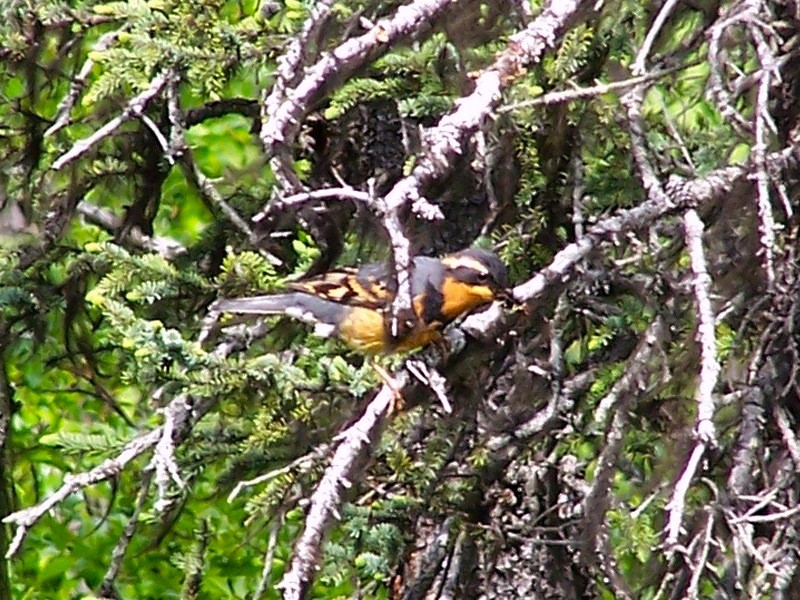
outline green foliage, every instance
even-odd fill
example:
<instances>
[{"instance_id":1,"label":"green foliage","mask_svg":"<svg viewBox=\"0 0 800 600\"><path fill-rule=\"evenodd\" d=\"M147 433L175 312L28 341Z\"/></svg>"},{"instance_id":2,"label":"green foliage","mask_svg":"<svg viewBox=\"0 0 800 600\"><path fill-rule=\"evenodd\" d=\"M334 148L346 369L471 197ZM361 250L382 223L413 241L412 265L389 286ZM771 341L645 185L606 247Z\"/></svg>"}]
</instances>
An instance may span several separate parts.
<instances>
[{"instance_id":1,"label":"green foliage","mask_svg":"<svg viewBox=\"0 0 800 600\"><path fill-rule=\"evenodd\" d=\"M644 305L633 296L623 295L617 299L616 306L620 311L605 316L600 322L587 322L587 330L580 336L567 346L564 352L565 363L569 366L575 368L585 362L594 355L607 348L621 335L628 332L642 333L652 319L652 309Z\"/></svg>"},{"instance_id":2,"label":"green foliage","mask_svg":"<svg viewBox=\"0 0 800 600\"><path fill-rule=\"evenodd\" d=\"M328 119L336 119L358 104L378 99L388 99L398 102L400 115L417 118L441 114L451 106L453 95L443 76L442 69L447 69L448 55L456 52L443 34L437 34L426 40L414 49L402 48L389 53L374 63L371 77L354 78L345 83L332 97L324 115Z\"/></svg>"},{"instance_id":3,"label":"green foliage","mask_svg":"<svg viewBox=\"0 0 800 600\"><path fill-rule=\"evenodd\" d=\"M179 68L185 70L188 80L195 83L195 92L214 99L219 98L227 75L228 59L247 47L236 25L218 18L218 13L226 3L222 0L207 0L200 3L181 0L165 0L153 1L136 0L129 2L112 2L95 6L94 11L98 14L130 23L129 28L118 36L118 43L109 49L89 53L89 57L102 67L102 71L83 98L85 107L125 91L138 92L144 90L156 72L168 68Z\"/></svg>"},{"instance_id":4,"label":"green foliage","mask_svg":"<svg viewBox=\"0 0 800 600\"><path fill-rule=\"evenodd\" d=\"M58 448L61 452L80 456L84 454L106 456L119 451L129 439L121 437L122 432L103 424L94 424L91 429L97 433L88 433L84 431L69 432L63 429L57 432L41 436L39 442L44 445Z\"/></svg>"},{"instance_id":5,"label":"green foliage","mask_svg":"<svg viewBox=\"0 0 800 600\"><path fill-rule=\"evenodd\" d=\"M220 266L220 272L215 281L218 288L226 295L234 296L241 295L255 287L256 290L268 291L272 290L278 281L274 267L265 257L258 253L250 251L245 251L238 253L229 253L225 258Z\"/></svg>"},{"instance_id":6,"label":"green foliage","mask_svg":"<svg viewBox=\"0 0 800 600\"><path fill-rule=\"evenodd\" d=\"M402 547L403 535L399 525L384 521L391 516L391 508L377 503L367 507L348 505L343 515L343 527L325 546L325 562L317 582L321 592L324 588L328 594L334 589L350 596L359 589L362 593L369 592L371 597L384 597L385 591L378 594L376 584L387 585L394 572L393 568Z\"/></svg>"},{"instance_id":7,"label":"green foliage","mask_svg":"<svg viewBox=\"0 0 800 600\"><path fill-rule=\"evenodd\" d=\"M201 196L152 130L162 131L169 146L171 123L163 93L67 170L52 171L53 159L118 115L160 73L173 69L180 77L180 109L192 107L215 115L186 125L186 141L197 166L246 221L276 193L251 110L272 84L278 56L314 6L309 0L285 0L268 15L259 0L138 0L89 4L50 0L3 3L0 123L0 189L0 348L12 409L5 457L11 497L19 508L35 504L62 485L66 474L93 469L138 435L164 423L159 408L180 394L216 403L176 452L186 488L170 490L175 500L168 513L157 512L149 495L115 585L123 598L179 598L188 567L203 564L200 598L250 598L262 571L269 530L281 521L267 598L272 599L306 514L304 504L326 467L336 435L359 412L379 380L369 363L339 344L310 337L303 326L275 318L261 340L247 340L248 350L223 359L213 344L249 327L228 315L213 327L204 345L196 341L213 298L277 291L321 257L314 238L294 222L258 242L292 266L278 265L219 214L219 207ZM457 528L480 492L488 550L503 553L522 534L490 530L515 507L494 502L495 487L508 486L521 496L539 484L505 480L506 471L488 484L478 476L498 469L498 455L512 448L488 447L495 429L529 418L543 398L488 414L486 397L476 398L452 383L457 413L440 419L426 404L394 415L361 483L353 486L341 519L330 535L312 596L322 598L387 598L393 575L416 543L414 526L454 515ZM587 224L644 198L631 163L630 143L616 92L559 105L515 108L486 124L487 149L494 148L499 133L512 135L516 163L508 176L519 188L515 199L498 208L498 226L488 233L517 282L528 277L575 237L571 203L579 201ZM692 310L668 321L674 344L659 359L671 362L668 381L653 380L632 406L612 481L608 530L621 573L641 597L649 597L652 571L664 568L656 557L665 497L644 495L675 476L677 433L693 419L696 371L682 368L695 349ZM637 296L569 289L571 309L561 324L567 380L587 374L586 387L577 386L555 434L518 442L518 460L556 471L560 456L574 461L579 482L591 482L606 441L591 416L628 367L617 346L641 335L658 310ZM461 23L441 22L432 34L391 50L314 107L329 121L347 122L348 112L373 100L394 102L410 125L431 123L473 88L472 75L492 62L520 20L509 12L484 31L454 31ZM76 598L96 593L136 501L150 455L144 454L113 479L70 496L30 531L20 556L12 561L14 598ZM704 58L703 10L679 2L649 55L653 65L672 50L691 66L651 85L642 111L658 174L700 172L748 160L753 141L733 128L707 96L709 62ZM502 102L518 104L552 91L620 79L637 52L654 15L646 3L621 1L568 32L543 62L517 75ZM521 307L509 309L508 362L483 365L476 386L517 385L533 367L546 364L547 326L540 317L552 300L544 297L531 315ZM665 285L680 295L687 256L663 261L655 248L670 250L671 222L650 232L653 248L615 241L585 259L588 268L605 267L621 278L664 270ZM318 138L314 111L289 154L301 183L316 187L341 165L325 163L325 141L350 142L334 125ZM94 226L75 212L60 232L52 217L83 200L144 233L184 243L187 252L174 261L144 250L115 226ZM362 26L356 19L377 20L401 4L341 0L316 41L322 53ZM735 367L751 347L734 326L720 319L716 329L719 357ZM86 60L94 61L65 128L55 135L44 134ZM368 254L360 229L341 230L345 245L340 261L351 265ZM733 445L739 412L731 405L719 412L720 454ZM751 76L757 63L751 48L729 53L729 69ZM234 484L267 473L272 476L226 500ZM699 485L688 497L689 509L705 504L710 493ZM25 215L24 228L8 227L7 210L12 205ZM558 519L563 504L559 501L533 518ZM208 548L198 553L198 523L208 528ZM752 99L743 94L734 107L749 119ZM137 223L136 212L146 204L156 216ZM94 46L107 32L117 36L105 50ZM218 114L216 99L238 101ZM722 459L708 466L708 479L718 475ZM478 8L485 19L495 6L485 2Z\"/></svg>"},{"instance_id":8,"label":"green foliage","mask_svg":"<svg viewBox=\"0 0 800 600\"><path fill-rule=\"evenodd\" d=\"M552 59L548 58L544 62L544 70L550 83L564 81L572 76L585 65L588 57L594 47L595 33L588 25L582 24L569 31L564 37L558 51Z\"/></svg>"},{"instance_id":9,"label":"green foliage","mask_svg":"<svg viewBox=\"0 0 800 600\"><path fill-rule=\"evenodd\" d=\"M613 533L611 542L622 573L639 589L648 579L648 563L652 560L653 550L659 542L660 526L654 519L654 511L648 510L634 517L630 512L621 509L617 510L613 509L608 512L610 528Z\"/></svg>"},{"instance_id":10,"label":"green foliage","mask_svg":"<svg viewBox=\"0 0 800 600\"><path fill-rule=\"evenodd\" d=\"M350 80L338 93L333 96L329 105L324 113L325 118L332 120L340 117L359 104L378 99L396 98L405 90L407 85L404 79L397 77L391 77L380 80L368 78Z\"/></svg>"}]
</instances>

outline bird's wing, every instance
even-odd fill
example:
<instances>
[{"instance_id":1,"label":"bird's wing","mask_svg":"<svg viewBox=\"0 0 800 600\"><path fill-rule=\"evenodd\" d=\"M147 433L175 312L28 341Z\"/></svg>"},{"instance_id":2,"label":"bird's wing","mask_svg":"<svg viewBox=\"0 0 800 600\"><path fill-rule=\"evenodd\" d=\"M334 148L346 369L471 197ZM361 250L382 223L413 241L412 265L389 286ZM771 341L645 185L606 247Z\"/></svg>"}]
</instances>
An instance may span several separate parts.
<instances>
[{"instance_id":1,"label":"bird's wing","mask_svg":"<svg viewBox=\"0 0 800 600\"><path fill-rule=\"evenodd\" d=\"M325 273L317 277L292 283L288 287L293 290L303 292L334 302L348 306L361 307L377 310L381 310L389 304L394 296L394 284L388 275L388 271L385 265L377 264L371 264L358 269L341 269Z\"/></svg>"},{"instance_id":2,"label":"bird's wing","mask_svg":"<svg viewBox=\"0 0 800 600\"><path fill-rule=\"evenodd\" d=\"M290 284L288 289L307 293L330 301L349 306L369 308L375 310L383 310L390 305L396 294L396 283L390 267L383 263L371 263L357 269L341 269L329 272L316 277ZM435 295L442 279L443 267L438 259L426 257L415 257L412 262L411 283L412 296L416 299L422 294Z\"/></svg>"}]
</instances>

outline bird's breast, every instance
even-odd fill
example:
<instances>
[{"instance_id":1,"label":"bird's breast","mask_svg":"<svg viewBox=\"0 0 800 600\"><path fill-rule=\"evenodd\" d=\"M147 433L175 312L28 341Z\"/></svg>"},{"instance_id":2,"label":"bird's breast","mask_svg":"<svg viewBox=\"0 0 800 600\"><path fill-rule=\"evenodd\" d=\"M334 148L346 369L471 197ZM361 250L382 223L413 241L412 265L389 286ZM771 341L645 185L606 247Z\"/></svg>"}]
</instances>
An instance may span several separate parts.
<instances>
[{"instance_id":1,"label":"bird's breast","mask_svg":"<svg viewBox=\"0 0 800 600\"><path fill-rule=\"evenodd\" d=\"M494 298L494 292L487 286L464 283L452 278L444 278L442 285L442 301L441 314L447 322L451 321L463 314L479 306L492 302Z\"/></svg>"},{"instance_id":2,"label":"bird's breast","mask_svg":"<svg viewBox=\"0 0 800 600\"><path fill-rule=\"evenodd\" d=\"M348 345L357 350L369 353L378 353L386 348L384 318L383 313L373 309L362 307L353 307L339 325L339 335Z\"/></svg>"}]
</instances>

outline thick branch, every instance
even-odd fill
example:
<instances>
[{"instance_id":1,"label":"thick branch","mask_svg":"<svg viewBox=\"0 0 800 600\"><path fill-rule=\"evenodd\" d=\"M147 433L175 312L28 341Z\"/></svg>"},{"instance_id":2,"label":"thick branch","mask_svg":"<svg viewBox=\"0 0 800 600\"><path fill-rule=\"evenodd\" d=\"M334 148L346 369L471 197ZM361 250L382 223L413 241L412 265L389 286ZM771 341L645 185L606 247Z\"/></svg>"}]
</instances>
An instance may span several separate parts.
<instances>
[{"instance_id":1,"label":"thick branch","mask_svg":"<svg viewBox=\"0 0 800 600\"><path fill-rule=\"evenodd\" d=\"M353 484L368 461L370 451L378 441L382 426L388 414L396 393L389 385L384 385L357 421L338 436L340 442L323 477L311 498L304 528L296 543L290 564L279 586L282 590L284 600L300 600L305 597L318 566L323 537L335 519L340 517L340 509L344 503L347 491ZM408 379L405 375L397 382L398 386L405 385Z\"/></svg>"}]
</instances>

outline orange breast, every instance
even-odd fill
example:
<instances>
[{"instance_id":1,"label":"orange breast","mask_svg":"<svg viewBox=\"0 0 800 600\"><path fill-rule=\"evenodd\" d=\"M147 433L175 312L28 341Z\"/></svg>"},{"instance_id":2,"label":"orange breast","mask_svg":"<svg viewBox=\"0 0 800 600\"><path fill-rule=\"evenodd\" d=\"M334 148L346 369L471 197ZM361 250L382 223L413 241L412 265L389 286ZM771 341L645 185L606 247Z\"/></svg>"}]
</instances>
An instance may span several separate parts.
<instances>
[{"instance_id":1,"label":"orange breast","mask_svg":"<svg viewBox=\"0 0 800 600\"><path fill-rule=\"evenodd\" d=\"M383 313L375 310L362 307L353 307L339 326L338 331L339 337L352 348L358 351L373 354L390 351L405 351L428 345L440 336L440 323L426 324L418 322L412 330L403 333L401 340L391 346L387 345L386 324Z\"/></svg>"},{"instance_id":2,"label":"orange breast","mask_svg":"<svg viewBox=\"0 0 800 600\"><path fill-rule=\"evenodd\" d=\"M441 311L443 315L448 322L469 311L477 307L490 302L494 301L494 292L487 286L466 284L451 278L445 278L442 285L442 293L444 300Z\"/></svg>"},{"instance_id":3,"label":"orange breast","mask_svg":"<svg viewBox=\"0 0 800 600\"><path fill-rule=\"evenodd\" d=\"M348 345L357 350L369 353L378 353L384 350L385 346L384 327L384 319L382 313L373 309L361 307L354 307L349 311L348 315L339 326L339 335Z\"/></svg>"}]
</instances>

